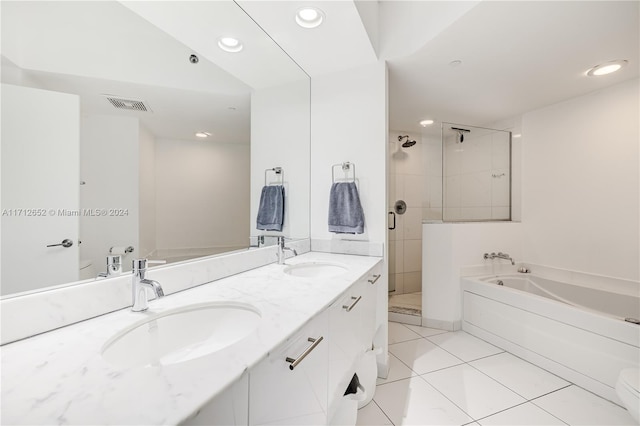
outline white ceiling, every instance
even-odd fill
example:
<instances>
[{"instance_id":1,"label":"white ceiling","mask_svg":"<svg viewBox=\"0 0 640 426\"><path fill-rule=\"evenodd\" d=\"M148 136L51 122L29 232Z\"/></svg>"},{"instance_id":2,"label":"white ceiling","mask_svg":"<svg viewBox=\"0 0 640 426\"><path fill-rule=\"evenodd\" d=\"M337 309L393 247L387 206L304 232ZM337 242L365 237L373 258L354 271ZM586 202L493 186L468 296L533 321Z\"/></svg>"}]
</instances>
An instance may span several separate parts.
<instances>
[{"instance_id":1,"label":"white ceiling","mask_svg":"<svg viewBox=\"0 0 640 426\"><path fill-rule=\"evenodd\" d=\"M390 129L407 131L420 131L419 121L426 118L472 125L485 125L639 76L640 2L634 1L525 1L503 2L483 1L454 22L412 55L389 60L390 96ZM601 77L586 77L585 72L592 66L615 59L628 59L629 65L617 73ZM448 65L452 60L461 60L462 64L456 67Z\"/></svg>"},{"instance_id":2,"label":"white ceiling","mask_svg":"<svg viewBox=\"0 0 640 426\"><path fill-rule=\"evenodd\" d=\"M213 119L215 111L221 111L222 122L244 124L244 128L221 133L223 141L234 135L248 136L249 98L251 89L306 77L289 57L313 77L384 60L389 62L390 129L406 131L421 131L418 122L425 118L474 125L484 125L638 76L640 2L636 1L430 1L358 0L268 1L231 0L190 2L2 2L2 54L54 91L69 86L68 76L82 76L83 105L98 107L100 92L148 100L155 114L144 118L153 132L176 138L188 129L207 130L215 134L220 122ZM317 29L302 29L295 24L294 12L303 5L315 5L326 13L326 22ZM590 66L614 59L628 59L630 65L618 73L598 79L583 75ZM245 42L245 50L239 54L222 53L214 44L218 35L237 35ZM187 57L194 52L200 55L200 64L191 65ZM171 131L171 119L163 119L160 110L168 117L181 117ZM463 61L457 68L447 65L454 60ZM281 52L271 38L287 51Z\"/></svg>"},{"instance_id":3,"label":"white ceiling","mask_svg":"<svg viewBox=\"0 0 640 426\"><path fill-rule=\"evenodd\" d=\"M81 95L82 111L86 113L136 116L156 137L195 140L195 131L207 131L213 134L210 140L221 142L248 143L250 139L250 90L308 77L232 0L209 2L148 2L122 3L115 1L1 1L3 70L18 67L29 80L36 82L38 87ZM101 94L108 94L146 101L153 113L115 110ZM237 36L245 42L245 50L237 55L224 52L217 47L216 38L223 35ZM192 53L197 53L201 61L194 65L188 61Z\"/></svg>"}]
</instances>

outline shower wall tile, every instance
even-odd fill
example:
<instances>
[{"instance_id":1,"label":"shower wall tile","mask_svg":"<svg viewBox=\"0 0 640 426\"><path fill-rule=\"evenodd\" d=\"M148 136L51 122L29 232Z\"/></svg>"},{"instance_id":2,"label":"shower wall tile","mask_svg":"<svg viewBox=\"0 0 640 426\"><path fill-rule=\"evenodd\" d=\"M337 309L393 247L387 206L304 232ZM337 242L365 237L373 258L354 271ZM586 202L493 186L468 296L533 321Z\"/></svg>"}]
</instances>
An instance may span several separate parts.
<instances>
[{"instance_id":1,"label":"shower wall tile","mask_svg":"<svg viewBox=\"0 0 640 426\"><path fill-rule=\"evenodd\" d=\"M395 196L393 200L390 201L392 201L392 205L394 205L397 200L404 200L405 196L405 180L406 178L404 174L397 174L395 178Z\"/></svg>"},{"instance_id":2,"label":"shower wall tile","mask_svg":"<svg viewBox=\"0 0 640 426\"><path fill-rule=\"evenodd\" d=\"M508 135L504 134L494 134L493 137L491 146L492 148L492 168L496 169L500 168L505 169L509 169L509 140Z\"/></svg>"},{"instance_id":3,"label":"shower wall tile","mask_svg":"<svg viewBox=\"0 0 640 426\"><path fill-rule=\"evenodd\" d=\"M445 221L458 221L462 219L461 209L458 207L447 207L443 209L443 217Z\"/></svg>"},{"instance_id":4,"label":"shower wall tile","mask_svg":"<svg viewBox=\"0 0 640 426\"><path fill-rule=\"evenodd\" d=\"M422 207L424 180L423 175L405 175L404 184L404 200L407 204L408 207Z\"/></svg>"},{"instance_id":5,"label":"shower wall tile","mask_svg":"<svg viewBox=\"0 0 640 426\"><path fill-rule=\"evenodd\" d=\"M510 212L509 211L509 207L499 207L493 206L492 209L491 219L496 220L505 220L509 219Z\"/></svg>"},{"instance_id":6,"label":"shower wall tile","mask_svg":"<svg viewBox=\"0 0 640 426\"><path fill-rule=\"evenodd\" d=\"M396 194L397 191L396 186L397 177L395 173L390 173L388 177L389 181L388 186L388 207L390 211L393 210L393 206L396 199L397 199ZM392 163L394 162L389 162Z\"/></svg>"},{"instance_id":7,"label":"shower wall tile","mask_svg":"<svg viewBox=\"0 0 640 426\"><path fill-rule=\"evenodd\" d=\"M404 240L403 263L403 272L417 272L422 270L421 266L422 260L422 241L418 239L413 240Z\"/></svg>"},{"instance_id":8,"label":"shower wall tile","mask_svg":"<svg viewBox=\"0 0 640 426\"><path fill-rule=\"evenodd\" d=\"M495 169L492 171L491 188L491 206L509 206L509 169ZM503 174L505 176L499 176ZM497 177L493 177L494 174Z\"/></svg>"},{"instance_id":9,"label":"shower wall tile","mask_svg":"<svg viewBox=\"0 0 640 426\"><path fill-rule=\"evenodd\" d=\"M492 219L492 209L489 205L484 207L464 207L460 208L460 219L465 220L488 220Z\"/></svg>"},{"instance_id":10,"label":"shower wall tile","mask_svg":"<svg viewBox=\"0 0 640 426\"><path fill-rule=\"evenodd\" d=\"M396 273L395 275L394 273L395 285L395 294L403 294L405 293L404 288L404 273Z\"/></svg>"},{"instance_id":11,"label":"shower wall tile","mask_svg":"<svg viewBox=\"0 0 640 426\"><path fill-rule=\"evenodd\" d=\"M442 209L440 208L425 208L427 209L423 209L423 216L424 220L431 221L438 221L443 219L442 214Z\"/></svg>"},{"instance_id":12,"label":"shower wall tile","mask_svg":"<svg viewBox=\"0 0 640 426\"><path fill-rule=\"evenodd\" d=\"M422 207L409 207L404 215L399 216L403 222L404 230L403 236L405 240L410 239L421 239L422 231Z\"/></svg>"},{"instance_id":13,"label":"shower wall tile","mask_svg":"<svg viewBox=\"0 0 640 426\"><path fill-rule=\"evenodd\" d=\"M413 293L422 291L422 272L404 272L404 278L403 289L404 293Z\"/></svg>"},{"instance_id":14,"label":"shower wall tile","mask_svg":"<svg viewBox=\"0 0 640 426\"><path fill-rule=\"evenodd\" d=\"M406 155L402 159L398 161L396 172L400 174L423 174L422 166L423 168L422 159L422 144L418 143L412 147L404 149ZM412 139L420 140L420 135L413 135Z\"/></svg>"},{"instance_id":15,"label":"shower wall tile","mask_svg":"<svg viewBox=\"0 0 640 426\"><path fill-rule=\"evenodd\" d=\"M476 207L491 206L491 189L492 179L490 171L486 170L484 171L471 173L460 176L460 185L461 189L460 196L461 197L459 207Z\"/></svg>"},{"instance_id":16,"label":"shower wall tile","mask_svg":"<svg viewBox=\"0 0 640 426\"><path fill-rule=\"evenodd\" d=\"M458 175L451 176L447 176L445 179L445 205L449 208L456 208L460 207L461 203L461 177Z\"/></svg>"},{"instance_id":17,"label":"shower wall tile","mask_svg":"<svg viewBox=\"0 0 640 426\"><path fill-rule=\"evenodd\" d=\"M394 241L391 252L389 253L394 252L395 260L394 258L395 273L404 273L404 243L403 239L398 241Z\"/></svg>"},{"instance_id":18,"label":"shower wall tile","mask_svg":"<svg viewBox=\"0 0 640 426\"><path fill-rule=\"evenodd\" d=\"M486 171L491 169L492 155L492 143L491 134L480 138L475 138L468 143L459 144L459 149L463 149L461 161L461 168L460 173L466 173Z\"/></svg>"}]
</instances>

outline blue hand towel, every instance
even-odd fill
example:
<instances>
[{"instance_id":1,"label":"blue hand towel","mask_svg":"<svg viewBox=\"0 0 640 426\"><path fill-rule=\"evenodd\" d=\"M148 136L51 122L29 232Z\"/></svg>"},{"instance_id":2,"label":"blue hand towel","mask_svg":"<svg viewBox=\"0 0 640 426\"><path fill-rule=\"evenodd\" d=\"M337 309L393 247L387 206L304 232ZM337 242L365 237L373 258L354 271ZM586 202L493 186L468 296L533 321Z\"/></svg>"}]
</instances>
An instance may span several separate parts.
<instances>
[{"instance_id":1,"label":"blue hand towel","mask_svg":"<svg viewBox=\"0 0 640 426\"><path fill-rule=\"evenodd\" d=\"M257 218L257 229L261 230L282 231L284 219L284 199L285 195L284 186L280 185L273 185L269 186L264 186L262 190Z\"/></svg>"},{"instance_id":2,"label":"blue hand towel","mask_svg":"<svg viewBox=\"0 0 640 426\"><path fill-rule=\"evenodd\" d=\"M339 233L347 233L360 234L364 232L364 213L361 205L357 188L355 182L337 182L332 185L330 193L329 208L329 216L328 223L330 232Z\"/></svg>"}]
</instances>

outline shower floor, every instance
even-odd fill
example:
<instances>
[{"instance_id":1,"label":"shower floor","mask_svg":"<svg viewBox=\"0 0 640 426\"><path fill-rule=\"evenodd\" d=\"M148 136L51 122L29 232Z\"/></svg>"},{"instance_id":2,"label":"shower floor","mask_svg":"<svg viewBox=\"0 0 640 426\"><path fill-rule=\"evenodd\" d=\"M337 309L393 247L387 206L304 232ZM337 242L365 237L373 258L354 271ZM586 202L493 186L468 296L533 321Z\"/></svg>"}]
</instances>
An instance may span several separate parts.
<instances>
[{"instance_id":1,"label":"shower floor","mask_svg":"<svg viewBox=\"0 0 640 426\"><path fill-rule=\"evenodd\" d=\"M422 296L422 292L418 292L412 293L394 295L389 296L388 311L390 312L409 315L421 316L422 312L421 306Z\"/></svg>"}]
</instances>

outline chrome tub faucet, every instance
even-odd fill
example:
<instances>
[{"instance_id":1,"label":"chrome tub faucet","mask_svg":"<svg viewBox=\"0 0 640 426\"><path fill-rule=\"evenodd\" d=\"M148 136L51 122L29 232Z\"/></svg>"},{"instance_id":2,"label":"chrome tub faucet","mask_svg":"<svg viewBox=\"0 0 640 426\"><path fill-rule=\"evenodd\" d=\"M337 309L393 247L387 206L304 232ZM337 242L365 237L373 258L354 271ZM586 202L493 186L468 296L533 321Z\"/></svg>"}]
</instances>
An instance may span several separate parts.
<instances>
[{"instance_id":1,"label":"chrome tub faucet","mask_svg":"<svg viewBox=\"0 0 640 426\"><path fill-rule=\"evenodd\" d=\"M165 261L150 261L146 259L138 259L133 260L132 279L132 311L137 312L142 312L148 309L148 304L146 288L152 289L156 296L156 298L164 297L164 292L160 284L156 281L145 278L146 270L148 264L157 263L165 263Z\"/></svg>"},{"instance_id":2,"label":"chrome tub faucet","mask_svg":"<svg viewBox=\"0 0 640 426\"><path fill-rule=\"evenodd\" d=\"M497 258L501 259L508 260L510 261L512 265L516 265L513 259L506 253L498 252L497 254L493 252L491 254L487 253L484 253L483 257L485 260L489 259L493 259Z\"/></svg>"}]
</instances>

